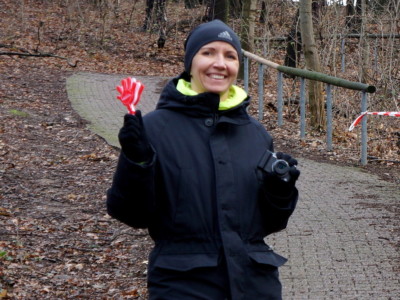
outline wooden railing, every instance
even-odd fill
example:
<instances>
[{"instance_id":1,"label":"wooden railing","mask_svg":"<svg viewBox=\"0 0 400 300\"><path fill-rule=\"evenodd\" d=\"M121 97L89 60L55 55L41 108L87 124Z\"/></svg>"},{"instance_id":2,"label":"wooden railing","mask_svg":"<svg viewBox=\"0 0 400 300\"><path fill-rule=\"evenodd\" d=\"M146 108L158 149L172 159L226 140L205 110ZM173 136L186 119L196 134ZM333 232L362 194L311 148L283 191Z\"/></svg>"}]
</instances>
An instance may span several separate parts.
<instances>
[{"instance_id":1,"label":"wooden railing","mask_svg":"<svg viewBox=\"0 0 400 300\"><path fill-rule=\"evenodd\" d=\"M367 111L367 106L368 100L367 93L373 93L377 90L374 86L363 83L350 81L340 78L327 75L322 73L301 69L283 66L265 59L250 52L243 50L244 64L244 86L247 93L249 86L249 60L252 59L258 63L258 97L259 101L258 106L258 117L261 121L263 117L264 101L264 65L277 70L278 77L277 96L278 126L283 126L283 74L299 77L301 81L300 88L300 137L305 138L306 117L305 79L323 82L326 85L327 144L327 150L332 151L332 135L333 131L332 126L332 86L336 86L348 89L357 90L361 92L361 112ZM363 118L362 122L361 137L361 165L367 165L367 119Z\"/></svg>"}]
</instances>

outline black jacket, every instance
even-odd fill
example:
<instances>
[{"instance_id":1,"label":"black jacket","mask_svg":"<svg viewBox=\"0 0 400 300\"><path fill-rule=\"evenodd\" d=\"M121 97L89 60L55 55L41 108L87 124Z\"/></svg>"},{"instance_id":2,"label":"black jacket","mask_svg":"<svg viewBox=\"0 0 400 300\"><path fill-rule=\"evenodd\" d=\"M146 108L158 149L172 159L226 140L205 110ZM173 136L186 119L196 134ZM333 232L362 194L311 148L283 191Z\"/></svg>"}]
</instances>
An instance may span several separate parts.
<instances>
[{"instance_id":1,"label":"black jacket","mask_svg":"<svg viewBox=\"0 0 400 300\"><path fill-rule=\"evenodd\" d=\"M225 111L218 111L219 96L212 93L204 93L197 96L185 96L175 89L179 78L174 78L163 90L156 110L144 116L144 125L149 140L154 150L153 160L146 164L136 164L128 159L121 153L111 189L108 191L107 206L110 215L133 227L147 227L155 243L149 262L149 278L155 268L184 271L203 267L216 266L218 262L218 255L221 251L226 259L232 299L253 299L249 287L265 289L268 284L263 276L249 278L245 275L253 268L278 267L287 260L272 251L262 240L269 234L284 229L297 201L298 193L296 188L281 194L287 196L272 195L263 188L263 180L257 164L266 150L273 150L273 140L262 125L247 114L248 98L241 105Z\"/></svg>"}]
</instances>

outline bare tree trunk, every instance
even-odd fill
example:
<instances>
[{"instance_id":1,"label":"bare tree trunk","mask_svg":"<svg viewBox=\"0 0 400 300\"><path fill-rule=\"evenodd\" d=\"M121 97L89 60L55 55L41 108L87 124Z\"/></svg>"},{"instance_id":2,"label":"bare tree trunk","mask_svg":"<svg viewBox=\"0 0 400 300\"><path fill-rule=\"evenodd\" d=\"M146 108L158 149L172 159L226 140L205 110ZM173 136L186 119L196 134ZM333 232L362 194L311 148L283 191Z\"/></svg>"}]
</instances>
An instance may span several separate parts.
<instances>
[{"instance_id":1,"label":"bare tree trunk","mask_svg":"<svg viewBox=\"0 0 400 300\"><path fill-rule=\"evenodd\" d=\"M359 75L360 76L359 80L364 83L368 81L369 77L369 47L365 31L366 23L366 0L361 0L361 22L359 46L360 47L359 56L360 61L359 64L360 68Z\"/></svg>"},{"instance_id":2,"label":"bare tree trunk","mask_svg":"<svg viewBox=\"0 0 400 300\"><path fill-rule=\"evenodd\" d=\"M218 19L226 23L228 22L229 5L229 1L228 0L224 0L222 1L215 1L215 13L214 18L217 19Z\"/></svg>"},{"instance_id":3,"label":"bare tree trunk","mask_svg":"<svg viewBox=\"0 0 400 300\"><path fill-rule=\"evenodd\" d=\"M252 52L254 48L254 42L255 24L257 1L255 0L247 0L249 1L244 1L243 6L243 15L241 32L242 48L250 52Z\"/></svg>"},{"instance_id":4,"label":"bare tree trunk","mask_svg":"<svg viewBox=\"0 0 400 300\"><path fill-rule=\"evenodd\" d=\"M146 12L145 19L144 23L141 30L146 31L149 29L152 18L152 14L154 6L154 0L146 0L146 9L145 14Z\"/></svg>"},{"instance_id":5,"label":"bare tree trunk","mask_svg":"<svg viewBox=\"0 0 400 300\"><path fill-rule=\"evenodd\" d=\"M229 11L230 15L234 18L240 18L241 16L243 4L244 1L242 0L229 0Z\"/></svg>"},{"instance_id":6,"label":"bare tree trunk","mask_svg":"<svg viewBox=\"0 0 400 300\"><path fill-rule=\"evenodd\" d=\"M157 41L158 48L163 48L165 44L167 36L166 30L167 32L166 4L166 0L146 0L146 14L144 24L142 27L142 30L145 31L149 30L154 24L159 31L159 37ZM155 14L155 19L154 17Z\"/></svg>"},{"instance_id":7,"label":"bare tree trunk","mask_svg":"<svg viewBox=\"0 0 400 300\"><path fill-rule=\"evenodd\" d=\"M300 24L304 55L307 69L318 72L321 72L320 61L315 41L312 19L312 0L300 0ZM311 120L311 126L315 129L325 129L325 115L323 91L323 86L321 82L309 81L309 86L308 90Z\"/></svg>"},{"instance_id":8,"label":"bare tree trunk","mask_svg":"<svg viewBox=\"0 0 400 300\"><path fill-rule=\"evenodd\" d=\"M301 45L301 35L300 31L298 27L299 15L299 10L298 10L292 24L292 26L288 35L287 38L286 54L284 64L286 66L292 67L296 68L298 59L300 57Z\"/></svg>"},{"instance_id":9,"label":"bare tree trunk","mask_svg":"<svg viewBox=\"0 0 400 300\"><path fill-rule=\"evenodd\" d=\"M353 19L355 14L355 10L353 1L348 1L346 5L346 23L346 28L350 28L349 29L352 27Z\"/></svg>"},{"instance_id":10,"label":"bare tree trunk","mask_svg":"<svg viewBox=\"0 0 400 300\"><path fill-rule=\"evenodd\" d=\"M158 0L157 3L157 23L159 27L159 37L157 41L158 48L163 48L165 44L167 36L166 35L167 24L166 9L166 0Z\"/></svg>"},{"instance_id":11,"label":"bare tree trunk","mask_svg":"<svg viewBox=\"0 0 400 300\"><path fill-rule=\"evenodd\" d=\"M229 0L220 0L222 1L216 0L209 0L207 5L206 16L205 16L208 21L215 20L213 19L218 19L226 23L228 22L229 6Z\"/></svg>"},{"instance_id":12,"label":"bare tree trunk","mask_svg":"<svg viewBox=\"0 0 400 300\"><path fill-rule=\"evenodd\" d=\"M260 13L259 22L263 24L266 22L267 8L266 1L262 1L261 4L261 9Z\"/></svg>"},{"instance_id":13,"label":"bare tree trunk","mask_svg":"<svg viewBox=\"0 0 400 300\"><path fill-rule=\"evenodd\" d=\"M346 10L346 26L350 31L354 33L358 33L360 32L361 22L361 0L356 0L356 4L355 6L353 1L347 1Z\"/></svg>"},{"instance_id":14,"label":"bare tree trunk","mask_svg":"<svg viewBox=\"0 0 400 300\"><path fill-rule=\"evenodd\" d=\"M185 6L185 8L189 9L193 9L194 8L199 4L199 1L197 0L184 0Z\"/></svg>"},{"instance_id":15,"label":"bare tree trunk","mask_svg":"<svg viewBox=\"0 0 400 300\"><path fill-rule=\"evenodd\" d=\"M214 19L215 11L215 1L217 0L207 0L206 6L206 10L204 18L205 21L210 21Z\"/></svg>"}]
</instances>

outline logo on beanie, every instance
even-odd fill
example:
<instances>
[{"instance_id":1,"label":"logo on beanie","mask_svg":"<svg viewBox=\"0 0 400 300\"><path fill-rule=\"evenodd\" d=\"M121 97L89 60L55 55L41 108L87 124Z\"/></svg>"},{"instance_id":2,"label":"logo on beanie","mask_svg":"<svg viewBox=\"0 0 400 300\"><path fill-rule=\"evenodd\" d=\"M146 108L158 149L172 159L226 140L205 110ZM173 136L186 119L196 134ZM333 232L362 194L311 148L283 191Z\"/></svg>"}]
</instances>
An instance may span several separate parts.
<instances>
[{"instance_id":1,"label":"logo on beanie","mask_svg":"<svg viewBox=\"0 0 400 300\"><path fill-rule=\"evenodd\" d=\"M228 40L232 41L232 38L228 32L229 31L226 31L219 33L218 36L220 38L228 39Z\"/></svg>"}]
</instances>

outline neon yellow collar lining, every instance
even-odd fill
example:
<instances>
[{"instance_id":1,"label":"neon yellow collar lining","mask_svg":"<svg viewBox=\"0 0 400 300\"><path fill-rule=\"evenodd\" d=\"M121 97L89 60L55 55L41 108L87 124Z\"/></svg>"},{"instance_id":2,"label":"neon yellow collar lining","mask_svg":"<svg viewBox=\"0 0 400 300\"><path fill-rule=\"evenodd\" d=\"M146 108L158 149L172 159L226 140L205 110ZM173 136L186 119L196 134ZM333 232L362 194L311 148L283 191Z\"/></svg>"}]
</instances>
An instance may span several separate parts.
<instances>
[{"instance_id":1,"label":"neon yellow collar lining","mask_svg":"<svg viewBox=\"0 0 400 300\"><path fill-rule=\"evenodd\" d=\"M234 107L238 105L244 101L247 97L247 93L241 88L233 84L230 88L229 92L228 97L225 101L220 101L219 106L219 110L226 110ZM198 93L191 89L191 83L186 81L183 79L179 79L176 89L183 94L187 96L193 96L198 95Z\"/></svg>"}]
</instances>

